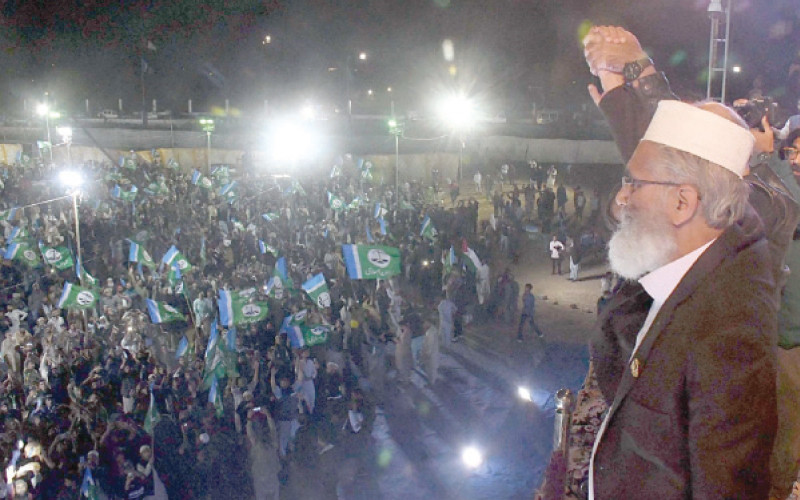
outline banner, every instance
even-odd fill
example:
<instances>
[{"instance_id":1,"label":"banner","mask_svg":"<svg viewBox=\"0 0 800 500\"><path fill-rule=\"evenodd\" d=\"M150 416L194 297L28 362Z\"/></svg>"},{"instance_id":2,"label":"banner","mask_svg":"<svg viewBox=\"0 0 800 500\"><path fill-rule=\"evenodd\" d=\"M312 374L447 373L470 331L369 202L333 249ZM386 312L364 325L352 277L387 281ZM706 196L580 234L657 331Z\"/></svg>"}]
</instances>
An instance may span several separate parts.
<instances>
[{"instance_id":1,"label":"banner","mask_svg":"<svg viewBox=\"0 0 800 500\"><path fill-rule=\"evenodd\" d=\"M342 250L348 274L351 279L384 279L401 273L401 258L400 249L393 247L370 245L342 245Z\"/></svg>"},{"instance_id":2,"label":"banner","mask_svg":"<svg viewBox=\"0 0 800 500\"><path fill-rule=\"evenodd\" d=\"M185 272L190 271L192 267L186 258L179 252L177 248L173 245L166 253L162 259L162 263L172 268L173 262L177 265L181 272Z\"/></svg>"},{"instance_id":3,"label":"banner","mask_svg":"<svg viewBox=\"0 0 800 500\"><path fill-rule=\"evenodd\" d=\"M30 244L25 242L11 242L8 246L4 255L4 260L16 260L31 268L37 267L41 264L37 252L35 252Z\"/></svg>"}]
</instances>

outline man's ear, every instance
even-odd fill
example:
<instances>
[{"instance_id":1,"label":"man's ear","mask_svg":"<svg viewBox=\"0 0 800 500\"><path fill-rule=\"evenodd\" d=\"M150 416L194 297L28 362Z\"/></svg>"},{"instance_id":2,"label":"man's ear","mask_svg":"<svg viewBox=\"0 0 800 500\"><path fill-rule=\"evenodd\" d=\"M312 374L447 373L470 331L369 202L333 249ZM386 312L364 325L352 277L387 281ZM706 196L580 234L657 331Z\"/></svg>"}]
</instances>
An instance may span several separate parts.
<instances>
[{"instance_id":1,"label":"man's ear","mask_svg":"<svg viewBox=\"0 0 800 500\"><path fill-rule=\"evenodd\" d=\"M690 185L682 185L677 187L669 197L669 203L668 203L670 219L672 224L677 227L681 226L692 220L699 208L700 196L695 187Z\"/></svg>"}]
</instances>

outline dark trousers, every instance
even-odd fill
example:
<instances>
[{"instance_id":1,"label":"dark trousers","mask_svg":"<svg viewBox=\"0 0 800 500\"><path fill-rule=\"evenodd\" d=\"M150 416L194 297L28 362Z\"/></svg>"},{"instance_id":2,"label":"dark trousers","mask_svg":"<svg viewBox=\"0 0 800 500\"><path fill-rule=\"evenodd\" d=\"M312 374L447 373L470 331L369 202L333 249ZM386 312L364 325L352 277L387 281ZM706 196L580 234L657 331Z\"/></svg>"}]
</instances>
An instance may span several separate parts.
<instances>
[{"instance_id":1,"label":"dark trousers","mask_svg":"<svg viewBox=\"0 0 800 500\"><path fill-rule=\"evenodd\" d=\"M529 322L533 330L540 338L543 334L536 324L534 316L523 313L520 318L517 335L518 340L523 338L523 330L526 322Z\"/></svg>"},{"instance_id":2,"label":"dark trousers","mask_svg":"<svg viewBox=\"0 0 800 500\"><path fill-rule=\"evenodd\" d=\"M556 272L560 275L562 274L561 267L561 259L559 258L551 258L552 264L552 274L556 274Z\"/></svg>"}]
</instances>

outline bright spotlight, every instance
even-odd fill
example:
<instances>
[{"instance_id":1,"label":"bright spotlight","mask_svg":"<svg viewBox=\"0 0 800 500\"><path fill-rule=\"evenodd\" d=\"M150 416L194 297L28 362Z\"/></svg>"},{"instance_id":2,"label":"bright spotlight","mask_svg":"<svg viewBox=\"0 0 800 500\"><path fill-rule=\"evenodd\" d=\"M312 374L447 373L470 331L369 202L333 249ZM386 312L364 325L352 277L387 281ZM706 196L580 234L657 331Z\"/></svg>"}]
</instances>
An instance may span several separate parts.
<instances>
[{"instance_id":1,"label":"bright spotlight","mask_svg":"<svg viewBox=\"0 0 800 500\"><path fill-rule=\"evenodd\" d=\"M474 123L476 111L474 104L469 98L462 94L447 97L441 103L439 107L439 113L441 120L454 129L462 129L469 128Z\"/></svg>"},{"instance_id":2,"label":"bright spotlight","mask_svg":"<svg viewBox=\"0 0 800 500\"><path fill-rule=\"evenodd\" d=\"M532 395L529 389L525 387L521 386L520 385L517 389L517 393L520 398L528 402L532 402Z\"/></svg>"},{"instance_id":3,"label":"bright spotlight","mask_svg":"<svg viewBox=\"0 0 800 500\"><path fill-rule=\"evenodd\" d=\"M36 113L41 116L45 116L48 114L49 110L49 106L45 103L41 103L36 106Z\"/></svg>"},{"instance_id":4,"label":"bright spotlight","mask_svg":"<svg viewBox=\"0 0 800 500\"><path fill-rule=\"evenodd\" d=\"M80 172L72 170L64 170L59 173L59 179L62 184L69 188L75 188L80 187L83 183L83 178Z\"/></svg>"},{"instance_id":5,"label":"bright spotlight","mask_svg":"<svg viewBox=\"0 0 800 500\"><path fill-rule=\"evenodd\" d=\"M303 159L307 159L313 157L319 148L319 139L315 133L307 126L292 121L278 124L274 127L272 132L271 149L273 158L278 161L287 161Z\"/></svg>"},{"instance_id":6,"label":"bright spotlight","mask_svg":"<svg viewBox=\"0 0 800 500\"><path fill-rule=\"evenodd\" d=\"M483 455L479 449L474 446L466 446L462 451L462 460L467 467L473 469L477 469L483 462Z\"/></svg>"},{"instance_id":7,"label":"bright spotlight","mask_svg":"<svg viewBox=\"0 0 800 500\"><path fill-rule=\"evenodd\" d=\"M305 105L304 105L301 110L301 114L303 118L307 120L311 120L314 119L315 112L314 111L314 107L310 103Z\"/></svg>"},{"instance_id":8,"label":"bright spotlight","mask_svg":"<svg viewBox=\"0 0 800 500\"><path fill-rule=\"evenodd\" d=\"M56 132L61 136L63 141L67 142L71 141L73 135L73 131L71 127L61 126L56 127Z\"/></svg>"},{"instance_id":9,"label":"bright spotlight","mask_svg":"<svg viewBox=\"0 0 800 500\"><path fill-rule=\"evenodd\" d=\"M366 60L367 58L368 57L366 52L360 52L358 56L358 59L362 61Z\"/></svg>"},{"instance_id":10,"label":"bright spotlight","mask_svg":"<svg viewBox=\"0 0 800 500\"><path fill-rule=\"evenodd\" d=\"M743 68L739 65L735 65L732 67L732 71L735 73L741 73L742 69Z\"/></svg>"}]
</instances>

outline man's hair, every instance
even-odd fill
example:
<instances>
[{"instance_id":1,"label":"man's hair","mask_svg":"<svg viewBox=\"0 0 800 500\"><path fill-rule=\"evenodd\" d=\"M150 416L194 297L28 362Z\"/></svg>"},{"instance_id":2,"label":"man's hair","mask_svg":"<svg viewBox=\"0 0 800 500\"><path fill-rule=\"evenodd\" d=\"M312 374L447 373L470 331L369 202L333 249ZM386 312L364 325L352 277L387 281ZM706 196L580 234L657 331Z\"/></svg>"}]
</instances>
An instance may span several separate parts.
<instances>
[{"instance_id":1,"label":"man's hair","mask_svg":"<svg viewBox=\"0 0 800 500\"><path fill-rule=\"evenodd\" d=\"M699 194L702 214L707 224L714 229L724 229L732 225L744 215L749 194L748 185L730 171L716 164L687 152L681 151L661 144L653 143L659 152L658 159L648 166L660 178L668 179L672 182L694 185Z\"/></svg>"},{"instance_id":2,"label":"man's hair","mask_svg":"<svg viewBox=\"0 0 800 500\"><path fill-rule=\"evenodd\" d=\"M784 141L781 147L794 147L793 145L796 140L800 138L800 128L796 128L790 132Z\"/></svg>"}]
</instances>

